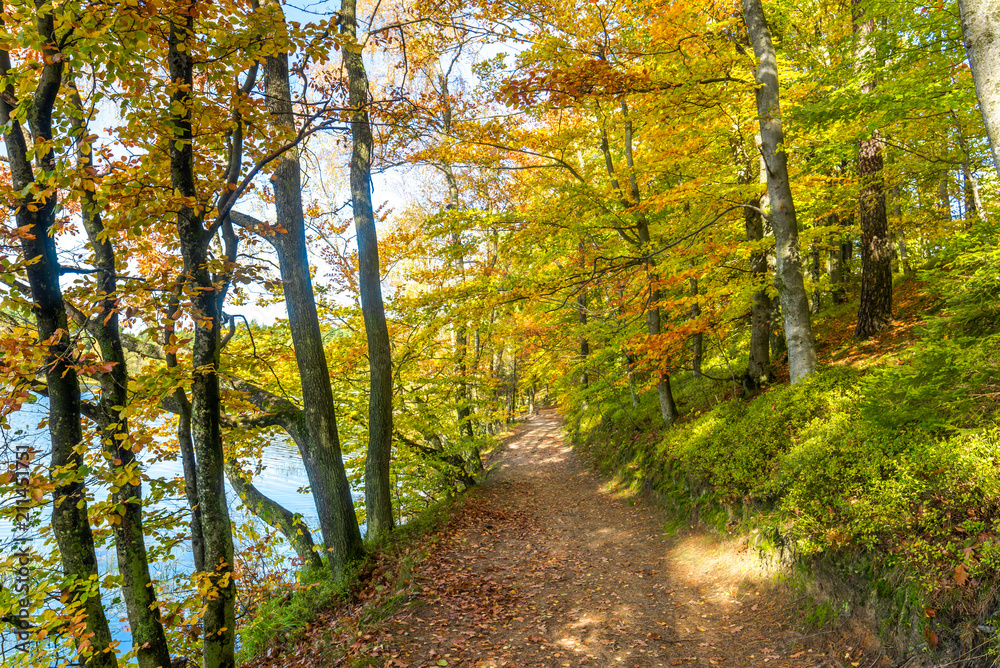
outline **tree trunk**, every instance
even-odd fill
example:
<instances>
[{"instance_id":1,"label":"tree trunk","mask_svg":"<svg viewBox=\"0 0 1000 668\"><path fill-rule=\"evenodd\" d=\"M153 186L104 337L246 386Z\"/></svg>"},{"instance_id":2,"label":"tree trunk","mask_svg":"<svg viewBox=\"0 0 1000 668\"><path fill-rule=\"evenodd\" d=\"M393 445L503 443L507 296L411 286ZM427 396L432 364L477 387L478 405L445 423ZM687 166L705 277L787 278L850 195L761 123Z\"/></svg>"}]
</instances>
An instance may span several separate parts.
<instances>
[{"instance_id":1,"label":"tree trunk","mask_svg":"<svg viewBox=\"0 0 1000 668\"><path fill-rule=\"evenodd\" d=\"M763 205L758 189L758 194L749 197L743 210L746 241L759 247L750 255L748 266L755 288L751 303L751 325L747 373L753 385L757 387L763 382L770 381L770 300L764 287L768 271L767 253L760 246L764 238L764 227L761 212ZM763 166L755 143L753 152L740 136L730 140L737 166L738 183L742 186L749 186L760 181L766 183L766 170Z\"/></svg>"},{"instance_id":2,"label":"tree trunk","mask_svg":"<svg viewBox=\"0 0 1000 668\"><path fill-rule=\"evenodd\" d=\"M952 205L948 187L948 177L946 171L945 175L938 185L938 194L943 213L943 219L946 221L952 221Z\"/></svg>"},{"instance_id":3,"label":"tree trunk","mask_svg":"<svg viewBox=\"0 0 1000 668\"><path fill-rule=\"evenodd\" d=\"M195 333L192 351L191 423L196 459L199 503L204 537L205 571L198 575L210 582L212 595L206 597L203 624L203 668L235 668L235 583L233 579L233 541L224 484L220 391L217 370L219 366L219 332L221 328L221 307L218 289L209 270L207 233L199 210L186 203L197 201L191 121L193 70L190 41L194 32L194 4L179 7L170 24L168 61L171 80L170 124L173 130L173 141L169 141L172 186L185 201L177 213L176 225L194 312Z\"/></svg>"},{"instance_id":4,"label":"tree trunk","mask_svg":"<svg viewBox=\"0 0 1000 668\"><path fill-rule=\"evenodd\" d=\"M358 248L359 280L362 308L367 336L370 376L369 415L369 439L365 470L365 493L369 538L377 543L393 529L393 517L389 475L393 429L391 351L381 290L377 237L371 195L371 167L373 142L368 107L368 82L357 33L356 0L342 0L340 32L352 38L352 43L344 45L342 50L349 81L349 99L351 107L351 132L353 147L350 169L350 184Z\"/></svg>"},{"instance_id":5,"label":"tree trunk","mask_svg":"<svg viewBox=\"0 0 1000 668\"><path fill-rule=\"evenodd\" d=\"M585 286L580 289L577 299L578 320L582 334L580 341L580 362L582 370L581 381L581 388L586 391L589 386L589 378L587 369L588 359L590 352L590 348L589 341L586 335L588 319L587 305L588 293ZM584 243L580 242L578 248L580 255L580 263L581 270L585 270L586 266L586 260L584 254Z\"/></svg>"},{"instance_id":6,"label":"tree trunk","mask_svg":"<svg viewBox=\"0 0 1000 668\"><path fill-rule=\"evenodd\" d=\"M348 563L363 555L363 544L343 459L333 395L310 273L302 201L299 150L291 149L277 159L274 175L274 199L278 225L286 231L266 237L277 252L291 336L302 388L303 410L299 420L301 434L298 443L314 497L330 568L335 577L340 577ZM266 104L276 126L292 138L296 135L296 127L290 89L287 53L278 53L267 58L265 65Z\"/></svg>"},{"instance_id":7,"label":"tree trunk","mask_svg":"<svg viewBox=\"0 0 1000 668\"><path fill-rule=\"evenodd\" d=\"M843 304L846 300L844 261L844 251L840 233L836 234L830 241L827 262L827 271L831 286L831 297L834 304ZM834 212L826 220L831 227L840 227L840 216Z\"/></svg>"},{"instance_id":8,"label":"tree trunk","mask_svg":"<svg viewBox=\"0 0 1000 668\"><path fill-rule=\"evenodd\" d=\"M634 357L630 353L626 352L625 357L627 377L628 378L631 403L634 408L638 406L638 399L636 391L635 381L633 368L634 362Z\"/></svg>"},{"instance_id":9,"label":"tree trunk","mask_svg":"<svg viewBox=\"0 0 1000 668\"><path fill-rule=\"evenodd\" d=\"M140 668L153 668L170 665L169 649L160 617L155 588L150 573L142 522L142 499L141 478L131 440L126 408L129 404L127 364L120 334L118 315L118 293L115 251L103 224L100 207L90 190L83 188L81 206L82 222L94 254L97 303L94 332L104 362L113 364L112 369L100 376L101 389L98 412L98 422L102 446L111 465L114 489L111 497L123 510L112 526L130 629ZM89 164L92 151L84 118L85 111L73 82L68 83L72 105L77 113L70 118L77 144L78 161L83 173Z\"/></svg>"},{"instance_id":10,"label":"tree trunk","mask_svg":"<svg viewBox=\"0 0 1000 668\"><path fill-rule=\"evenodd\" d=\"M755 78L758 86L755 90L763 155L766 164L772 226L776 244L776 279L784 320L784 329L788 350L790 380L794 384L814 371L816 364L816 350L810 319L808 298L805 292L795 207L790 188L780 110L778 77L776 56L760 0L742 0L743 13L758 64Z\"/></svg>"},{"instance_id":11,"label":"tree trunk","mask_svg":"<svg viewBox=\"0 0 1000 668\"><path fill-rule=\"evenodd\" d=\"M698 379L702 378L703 334L699 331L692 335L691 339L692 349L692 368L693 378ZM690 280L690 296L694 298L694 302L691 308L691 319L696 320L701 316L701 310L698 301L698 285L697 278L692 277Z\"/></svg>"},{"instance_id":12,"label":"tree trunk","mask_svg":"<svg viewBox=\"0 0 1000 668\"><path fill-rule=\"evenodd\" d=\"M909 276L913 275L914 271L909 260L908 250L906 242L905 235L900 234L898 242L901 265L902 265L902 270L905 276Z\"/></svg>"},{"instance_id":13,"label":"tree trunk","mask_svg":"<svg viewBox=\"0 0 1000 668\"><path fill-rule=\"evenodd\" d=\"M990 142L995 168L1000 175L1000 12L993 0L959 0L959 4L964 41L972 73L980 109Z\"/></svg>"},{"instance_id":14,"label":"tree trunk","mask_svg":"<svg viewBox=\"0 0 1000 668\"><path fill-rule=\"evenodd\" d=\"M474 438L473 432L467 371L468 339L466 323L460 321L455 326L455 352L457 359L456 363L458 379L456 385L456 411L460 435L470 441ZM445 175L449 190L449 207L454 211L458 211L460 207L459 185L449 160L443 160L441 167ZM450 136L452 130L450 97L447 78L443 73L441 77L442 91L442 101L445 110L443 126L446 136ZM460 234L457 229L452 229L451 240L456 253L460 279L463 284L465 280L465 261ZM478 450L475 454L478 462Z\"/></svg>"},{"instance_id":15,"label":"tree trunk","mask_svg":"<svg viewBox=\"0 0 1000 668\"><path fill-rule=\"evenodd\" d=\"M892 245L888 228L883 166L883 144L880 131L875 130L870 137L860 140L858 155L861 188L859 200L860 224L862 235L862 267L860 300L855 337L859 339L869 338L887 326L891 320L892 302ZM875 25L874 18L866 17L864 10L859 7L860 0L853 0L852 18L858 41L856 60L862 66L874 66L875 54L872 42ZM877 83L873 76L862 82L862 93L873 97Z\"/></svg>"},{"instance_id":16,"label":"tree trunk","mask_svg":"<svg viewBox=\"0 0 1000 668\"><path fill-rule=\"evenodd\" d=\"M632 145L632 126L625 101L622 99L621 106L625 120L625 150L626 164L629 170L629 195L625 194L617 178L610 150L607 131L602 128L601 149L605 159L606 169L612 185L624 208L632 208L638 205L641 200L636 178ZM665 371L658 371L657 393L663 422L666 427L670 427L677 419L678 413L673 397L669 373ZM628 236L620 229L619 233L625 240L641 250L648 249L651 239L644 211L636 209L633 214L637 239ZM651 288L646 310L647 332L652 339L659 336L661 323L658 303L661 298L660 290ZM653 259L647 258L645 262L647 274L651 284L656 265Z\"/></svg>"},{"instance_id":17,"label":"tree trunk","mask_svg":"<svg viewBox=\"0 0 1000 668\"><path fill-rule=\"evenodd\" d=\"M31 293L32 307L39 343L44 343L44 368L49 401L48 430L51 442L50 474L53 482L51 527L58 549L66 585L63 595L65 604L75 606L83 621L90 649L79 652L81 663L92 668L115 668L118 664L107 619L101 599L95 547L88 512L87 493L84 481L80 388L75 364L75 344L69 334L66 308L59 281L61 266L58 258L53 230L58 202L54 192L40 198L30 193L34 183L45 184L57 168L55 150L38 157L39 180L27 155L27 146L22 124L12 117L18 105L13 77L0 96L0 120L5 128L4 139L12 192L18 194L14 213L16 226L28 233L20 236L24 260L36 259L25 267ZM28 109L28 124L35 144L53 141L52 110L62 82L64 59L58 57L51 5L38 4L34 25L45 44L40 47L45 64L38 75L38 84ZM0 48L0 71L11 73L13 69L7 50Z\"/></svg>"},{"instance_id":18,"label":"tree trunk","mask_svg":"<svg viewBox=\"0 0 1000 668\"><path fill-rule=\"evenodd\" d=\"M821 278L821 269L820 250L818 245L814 243L811 255L811 278L813 282L813 289L811 307L812 313L817 314L820 312L822 306L821 299L821 292L819 285Z\"/></svg>"},{"instance_id":19,"label":"tree trunk","mask_svg":"<svg viewBox=\"0 0 1000 668\"><path fill-rule=\"evenodd\" d=\"M857 326L854 334L859 340L868 338L887 326L891 320L892 302L891 243L888 232L883 176L882 140L877 130L872 137L861 141L859 151L859 170L862 186L860 197L860 220L862 235L862 271L861 290Z\"/></svg>"},{"instance_id":20,"label":"tree trunk","mask_svg":"<svg viewBox=\"0 0 1000 668\"><path fill-rule=\"evenodd\" d=\"M194 568L197 573L205 570L204 533L201 521L201 513L197 487L197 467L192 436L191 413L191 406L183 387L177 387L173 392L172 397L177 406L178 423L177 434L185 485L185 494L191 515L190 525ZM182 288L182 282L179 278L169 303L164 326L165 361L167 369L176 369L178 364L175 348L175 322L178 317L180 292Z\"/></svg>"}]
</instances>

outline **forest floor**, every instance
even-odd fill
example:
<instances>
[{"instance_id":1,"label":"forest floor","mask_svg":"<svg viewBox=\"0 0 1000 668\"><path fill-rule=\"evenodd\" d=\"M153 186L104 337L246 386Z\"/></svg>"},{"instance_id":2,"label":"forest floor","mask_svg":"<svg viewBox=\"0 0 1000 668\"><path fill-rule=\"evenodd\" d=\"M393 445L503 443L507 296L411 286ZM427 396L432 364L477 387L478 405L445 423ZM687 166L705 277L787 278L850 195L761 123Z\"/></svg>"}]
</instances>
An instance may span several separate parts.
<instances>
[{"instance_id":1,"label":"forest floor","mask_svg":"<svg viewBox=\"0 0 1000 668\"><path fill-rule=\"evenodd\" d=\"M666 537L664 510L615 493L606 482L583 465L562 438L562 422L554 411L544 411L524 424L499 453L488 481L463 501L459 511L404 580L387 613L356 627L356 639L348 654L317 656L318 644L307 639L279 662L284 666L475 667L488 668L542 666L648 667L661 666L873 667L891 664L865 631L805 629L806 606L762 567L758 556L733 542L692 530ZM315 626L309 636L321 637Z\"/></svg>"}]
</instances>

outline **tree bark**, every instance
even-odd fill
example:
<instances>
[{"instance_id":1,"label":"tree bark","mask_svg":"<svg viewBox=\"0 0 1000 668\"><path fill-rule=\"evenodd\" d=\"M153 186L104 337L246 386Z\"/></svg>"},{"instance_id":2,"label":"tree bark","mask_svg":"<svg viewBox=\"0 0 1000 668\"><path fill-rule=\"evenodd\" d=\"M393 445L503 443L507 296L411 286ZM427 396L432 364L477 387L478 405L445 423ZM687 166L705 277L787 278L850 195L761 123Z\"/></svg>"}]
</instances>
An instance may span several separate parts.
<instances>
[{"instance_id":1,"label":"tree bark","mask_svg":"<svg viewBox=\"0 0 1000 668\"><path fill-rule=\"evenodd\" d=\"M455 324L455 351L457 359L456 363L458 378L456 385L456 412L460 435L470 441L474 439L470 402L470 396L467 374L468 336L465 322L460 321ZM438 78L441 86L442 118L443 133L447 138L452 136L452 109L448 77L448 72L442 72ZM448 187L450 209L457 212L461 206L458 182L451 163L448 159L442 159L440 167L445 176ZM465 280L465 258L462 249L461 237L458 230L453 228L451 234L451 240L455 250L460 279L463 284ZM474 454L474 459L481 464L478 449Z\"/></svg>"},{"instance_id":2,"label":"tree bark","mask_svg":"<svg viewBox=\"0 0 1000 668\"><path fill-rule=\"evenodd\" d=\"M764 286L768 272L767 252L760 247L750 256L748 268L751 274L751 279L756 287L751 300L751 327L748 360L747 375L755 387L770 380L771 371L770 364L770 300ZM766 183L766 169L758 168L762 160L756 157L758 151L754 150L752 155L746 142L740 137L735 137L730 140L737 167L738 183L742 186L749 186L759 181L761 172ZM747 241L759 246L765 237L761 209L763 205L759 193L749 197L743 210L745 232Z\"/></svg>"},{"instance_id":3,"label":"tree bark","mask_svg":"<svg viewBox=\"0 0 1000 668\"><path fill-rule=\"evenodd\" d=\"M938 195L943 214L942 217L945 221L952 221L952 206L951 199L948 187L948 177L947 171L938 185Z\"/></svg>"},{"instance_id":4,"label":"tree bark","mask_svg":"<svg viewBox=\"0 0 1000 668\"><path fill-rule=\"evenodd\" d=\"M992 0L959 0L959 4L964 41L971 68L980 109L992 150L995 169L1000 175L1000 7Z\"/></svg>"},{"instance_id":5,"label":"tree bark","mask_svg":"<svg viewBox=\"0 0 1000 668\"><path fill-rule=\"evenodd\" d=\"M274 194L276 221L285 232L265 236L277 253L291 336L302 389L303 410L299 418L300 437L297 441L314 497L329 565L334 577L340 577L348 563L360 557L364 550L350 487L346 475L330 378L310 273L302 199L301 177L298 148L292 148L277 159L274 174ZM287 53L281 52L268 57L264 63L266 104L276 127L291 138L297 134L290 87ZM280 7L274 6L271 11L280 12ZM285 17L278 15L282 25Z\"/></svg>"},{"instance_id":6,"label":"tree bark","mask_svg":"<svg viewBox=\"0 0 1000 668\"><path fill-rule=\"evenodd\" d=\"M892 245L888 230L883 165L883 143L880 131L876 130L871 136L859 142L858 160L861 185L860 198L860 224L862 235L862 269L860 299L855 337L859 339L869 338L887 326L892 318ZM853 21L859 44L857 58L862 67L873 64L875 54L871 42L875 27L875 18L866 17L859 7L859 0L853 0ZM876 86L876 79L872 76L862 83L862 93L873 96Z\"/></svg>"},{"instance_id":7,"label":"tree bark","mask_svg":"<svg viewBox=\"0 0 1000 668\"><path fill-rule=\"evenodd\" d=\"M808 300L804 284L795 207L790 188L780 109L779 88L776 56L760 0L742 0L743 14L758 64L755 78L757 85L755 90L763 155L766 165L771 221L776 243L776 279L784 322L784 329L788 350L790 381L794 384L814 371L816 364L815 342L811 326Z\"/></svg>"},{"instance_id":8,"label":"tree bark","mask_svg":"<svg viewBox=\"0 0 1000 668\"><path fill-rule=\"evenodd\" d=\"M377 543L393 529L393 517L389 475L393 429L391 351L381 290L377 237L371 194L371 169L373 142L369 114L368 80L362 57L362 45L357 42L356 0L341 0L341 33L354 39L342 49L349 82L349 101L351 108L351 132L353 147L350 169L350 183L357 239L361 301L367 337L370 375L369 416L369 440L365 468L365 494L368 524L368 538Z\"/></svg>"},{"instance_id":9,"label":"tree bark","mask_svg":"<svg viewBox=\"0 0 1000 668\"><path fill-rule=\"evenodd\" d=\"M49 402L48 429L51 441L50 475L53 483L51 527L59 552L63 574L67 583L63 595L67 605L83 616L89 649L80 652L80 661L91 668L115 668L118 664L107 619L100 594L95 546L89 518L83 467L80 387L75 364L75 345L69 333L66 307L59 281L61 266L58 258L53 230L58 202L55 192L41 198L29 194L33 184L46 182L56 169L56 154L53 150L38 158L39 180L28 156L23 125L13 117L17 104L14 74L8 51L0 48L0 71L12 75L0 97L0 121L6 131L3 136L13 192L18 194L15 211L16 226L26 232L21 238L22 257L34 261L25 266L39 343L45 343L43 362ZM52 111L62 82L65 59L58 52L52 5L39 4L35 18L35 29L43 43L41 49L45 64L38 76L38 83L28 109L28 120L33 142L47 143L53 140Z\"/></svg>"},{"instance_id":10,"label":"tree bark","mask_svg":"<svg viewBox=\"0 0 1000 668\"><path fill-rule=\"evenodd\" d=\"M221 328L221 306L219 293L209 269L207 249L209 241L200 210L188 204L197 202L191 117L193 84L192 37L194 33L194 5L181 6L171 20L168 42L168 62L171 81L170 124L173 130L170 146L171 181L175 191L186 200L177 211L176 225L195 319L195 333L192 351L191 423L196 459L199 505L204 538L205 571L199 575L211 583L210 595L206 597L203 624L203 668L235 668L235 583L233 579L233 541L224 484L220 391L217 370L219 366L219 332Z\"/></svg>"},{"instance_id":11,"label":"tree bark","mask_svg":"<svg viewBox=\"0 0 1000 668\"><path fill-rule=\"evenodd\" d=\"M700 379L702 375L703 337L703 333L699 331L691 336L692 352L692 368L693 378ZM692 277L690 280L690 295L694 300L691 309L691 319L696 320L701 316L701 310L698 300L699 291L697 278Z\"/></svg>"},{"instance_id":12,"label":"tree bark","mask_svg":"<svg viewBox=\"0 0 1000 668\"><path fill-rule=\"evenodd\" d=\"M202 526L200 505L198 497L198 475L192 434L191 405L183 388L178 386L172 393L178 418L177 435L185 483L185 494L191 515L190 523L193 560L195 572L203 572L205 568L204 530ZM178 368L178 363L175 347L175 322L178 317L180 292L182 288L182 281L178 280L168 306L164 327L165 362L168 370Z\"/></svg>"},{"instance_id":13,"label":"tree bark","mask_svg":"<svg viewBox=\"0 0 1000 668\"><path fill-rule=\"evenodd\" d=\"M590 353L590 346L589 341L586 335L588 320L587 306L588 294L586 286L581 288L576 300L577 304L578 320L582 334L580 341L580 362L582 370L581 381L581 388L586 391L589 387L589 377L587 369L588 360ZM580 256L580 263L581 270L585 270L586 264L584 253L585 246L583 242L579 242L578 249Z\"/></svg>"},{"instance_id":14,"label":"tree bark","mask_svg":"<svg viewBox=\"0 0 1000 668\"><path fill-rule=\"evenodd\" d=\"M119 328L117 275L115 250L104 227L100 208L90 190L83 188L81 206L82 222L94 253L95 278L97 283L96 327L92 328L104 362L113 364L111 370L100 375L101 390L97 414L102 446L109 459L115 491L111 496L119 507L119 518L112 524L123 593L136 657L140 668L156 668L170 664L170 653L160 616L155 587L151 577L143 531L141 473L133 451L126 409L129 403L127 364ZM75 113L70 118L77 145L78 162L83 172L90 163L92 153L84 117L85 111L73 82L67 84Z\"/></svg>"}]
</instances>

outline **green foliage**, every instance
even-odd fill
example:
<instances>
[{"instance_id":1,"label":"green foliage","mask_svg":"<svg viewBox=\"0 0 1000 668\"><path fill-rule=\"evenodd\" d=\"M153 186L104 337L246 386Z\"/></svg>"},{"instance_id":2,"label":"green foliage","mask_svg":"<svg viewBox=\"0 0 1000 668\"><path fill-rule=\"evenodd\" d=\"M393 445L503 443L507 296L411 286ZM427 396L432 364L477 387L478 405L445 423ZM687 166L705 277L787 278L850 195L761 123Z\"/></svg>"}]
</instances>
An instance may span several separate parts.
<instances>
[{"instance_id":1,"label":"green foliage","mask_svg":"<svg viewBox=\"0 0 1000 668\"><path fill-rule=\"evenodd\" d=\"M921 638L927 623L924 607L933 611L938 636L963 618L986 624L994 608L992 585L1000 580L1000 425L996 422L998 332L994 321L1000 252L967 252L947 279L937 281L948 308L925 322L919 339L900 355L867 369L828 365L794 386L776 386L752 399L727 398L655 438L615 413L597 423L580 416L582 451L637 492L652 492L685 523L694 517L722 531L740 520L757 548L780 552L820 570L830 569L852 585L855 602L870 596L885 615L883 630L897 637ZM808 617L817 624L828 622L837 611L818 598ZM679 396L692 396L682 387Z\"/></svg>"}]
</instances>

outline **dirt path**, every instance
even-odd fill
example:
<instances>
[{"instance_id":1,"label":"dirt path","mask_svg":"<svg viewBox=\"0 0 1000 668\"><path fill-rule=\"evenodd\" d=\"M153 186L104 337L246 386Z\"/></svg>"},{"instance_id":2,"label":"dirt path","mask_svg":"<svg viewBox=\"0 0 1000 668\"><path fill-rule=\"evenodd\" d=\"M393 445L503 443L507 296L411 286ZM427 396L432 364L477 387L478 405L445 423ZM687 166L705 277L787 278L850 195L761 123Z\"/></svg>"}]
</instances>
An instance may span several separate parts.
<instances>
[{"instance_id":1,"label":"dirt path","mask_svg":"<svg viewBox=\"0 0 1000 668\"><path fill-rule=\"evenodd\" d=\"M834 660L788 627L790 612L753 582L754 558L718 548L708 537L688 536L665 540L661 511L614 496L600 479L582 465L561 438L561 421L552 411L533 418L503 450L498 469L464 507L429 557L416 568L408 589L409 604L386 621L376 639L380 666L475 666L493 668L508 666L762 666L775 667L876 665L853 647L840 647Z\"/></svg>"}]
</instances>

